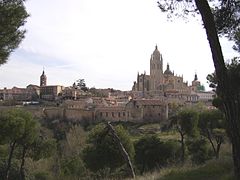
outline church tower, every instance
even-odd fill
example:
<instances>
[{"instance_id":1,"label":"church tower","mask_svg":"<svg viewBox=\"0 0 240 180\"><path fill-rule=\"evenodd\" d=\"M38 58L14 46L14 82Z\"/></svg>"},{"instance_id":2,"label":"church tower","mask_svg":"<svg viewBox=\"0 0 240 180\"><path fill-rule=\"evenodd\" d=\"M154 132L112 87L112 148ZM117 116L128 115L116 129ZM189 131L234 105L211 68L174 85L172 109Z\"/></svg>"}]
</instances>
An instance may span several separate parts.
<instances>
[{"instance_id":1,"label":"church tower","mask_svg":"<svg viewBox=\"0 0 240 180\"><path fill-rule=\"evenodd\" d=\"M42 75L40 77L40 88L42 86L46 86L47 84L47 75L46 77L45 73L43 69Z\"/></svg>"},{"instance_id":2,"label":"church tower","mask_svg":"<svg viewBox=\"0 0 240 180\"><path fill-rule=\"evenodd\" d=\"M162 56L159 51L156 44L155 50L151 56L150 61L150 90L154 91L159 90L161 90L161 86L164 82L163 71L163 61Z\"/></svg>"}]
</instances>

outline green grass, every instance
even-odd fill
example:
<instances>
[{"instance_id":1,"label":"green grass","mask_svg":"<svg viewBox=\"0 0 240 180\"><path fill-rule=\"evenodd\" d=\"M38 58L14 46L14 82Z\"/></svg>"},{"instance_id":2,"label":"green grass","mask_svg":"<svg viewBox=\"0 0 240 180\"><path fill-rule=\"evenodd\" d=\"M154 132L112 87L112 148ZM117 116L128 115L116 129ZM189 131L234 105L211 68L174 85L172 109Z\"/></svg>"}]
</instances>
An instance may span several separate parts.
<instances>
[{"instance_id":1,"label":"green grass","mask_svg":"<svg viewBox=\"0 0 240 180\"><path fill-rule=\"evenodd\" d=\"M176 166L171 166L150 172L145 173L143 176L139 176L135 179L140 180L235 180L233 176L233 166L231 149L231 145L228 143L224 143L221 148L220 159L218 160L213 159L200 166L192 166L188 160L184 165ZM164 134L167 135L168 137L168 134Z\"/></svg>"},{"instance_id":2,"label":"green grass","mask_svg":"<svg viewBox=\"0 0 240 180\"><path fill-rule=\"evenodd\" d=\"M180 140L180 134L178 132L174 131L165 131L167 132L162 132L158 134L158 136L161 140L165 141L172 140Z\"/></svg>"},{"instance_id":3,"label":"green grass","mask_svg":"<svg viewBox=\"0 0 240 180\"><path fill-rule=\"evenodd\" d=\"M171 172L163 177L159 178L159 180L187 180L185 179L192 180L228 180L233 179L232 172L233 167L232 166L232 162L229 160L220 160L216 161L212 161L203 166L192 168L185 168L177 169L170 171Z\"/></svg>"},{"instance_id":4,"label":"green grass","mask_svg":"<svg viewBox=\"0 0 240 180\"><path fill-rule=\"evenodd\" d=\"M235 180L233 177L233 168L232 161L230 157L227 158L219 160L212 160L206 163L205 165L192 167L193 166L187 165L176 167L172 167L161 169L157 171L145 174L136 178L138 180Z\"/></svg>"},{"instance_id":5,"label":"green grass","mask_svg":"<svg viewBox=\"0 0 240 180\"><path fill-rule=\"evenodd\" d=\"M166 175L156 179L163 180L228 180L233 179L232 172L233 167L232 166L232 162L228 159L229 160L224 160L212 161L203 166L192 168L183 168L175 169L171 171Z\"/></svg>"}]
</instances>

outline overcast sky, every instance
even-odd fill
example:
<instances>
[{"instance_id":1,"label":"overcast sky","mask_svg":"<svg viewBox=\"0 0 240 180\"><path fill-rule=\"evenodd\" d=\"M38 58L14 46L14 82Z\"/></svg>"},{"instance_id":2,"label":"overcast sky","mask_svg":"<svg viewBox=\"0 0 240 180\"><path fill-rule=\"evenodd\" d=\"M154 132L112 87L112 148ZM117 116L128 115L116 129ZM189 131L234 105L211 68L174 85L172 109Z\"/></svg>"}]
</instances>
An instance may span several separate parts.
<instances>
[{"instance_id":1,"label":"overcast sky","mask_svg":"<svg viewBox=\"0 0 240 180\"><path fill-rule=\"evenodd\" d=\"M214 71L210 50L206 36L200 20L192 20L187 23L181 20L177 20L172 22L167 21L166 14L161 13L155 0L54 0L28 0L25 4L30 15L25 26L27 30L26 37L19 47L10 57L8 63L0 66L0 88L4 87L11 88L14 86L21 87L25 87L30 84L34 84L39 85L39 78L44 67L47 78L47 85L59 85L70 86L78 79L85 79L87 87L105 88L109 87L124 90L130 90L136 78L138 72L143 73L145 69L149 75L149 65L150 57L157 43L159 50L163 57L164 71L168 62L170 65L170 69L174 70L175 74L183 75L185 81L191 82L196 71L200 81L206 86L206 76ZM225 58L228 59L237 55L232 49L232 44L223 39L221 42Z\"/></svg>"}]
</instances>

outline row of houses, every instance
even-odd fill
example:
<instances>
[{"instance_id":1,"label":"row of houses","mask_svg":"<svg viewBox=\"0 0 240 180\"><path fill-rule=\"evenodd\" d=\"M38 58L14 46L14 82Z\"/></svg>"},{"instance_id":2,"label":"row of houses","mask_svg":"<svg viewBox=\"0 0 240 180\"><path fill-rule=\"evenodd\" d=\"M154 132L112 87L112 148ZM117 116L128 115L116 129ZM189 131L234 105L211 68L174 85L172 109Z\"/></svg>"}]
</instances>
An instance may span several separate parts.
<instances>
[{"instance_id":1,"label":"row of houses","mask_svg":"<svg viewBox=\"0 0 240 180\"><path fill-rule=\"evenodd\" d=\"M55 117L61 117L64 119L75 122L84 120L93 121L100 121L104 120L109 121L123 121L146 122L163 122L168 119L168 103L160 99L131 99L124 105L120 105L122 106L101 103L105 101L102 97L102 102L98 103L101 99L93 98L86 98L79 100L75 101L71 100L67 100L59 107L54 108L48 107L50 108L44 108L44 113L47 117L51 119Z\"/></svg>"},{"instance_id":2,"label":"row of houses","mask_svg":"<svg viewBox=\"0 0 240 180\"><path fill-rule=\"evenodd\" d=\"M32 101L41 99L44 100L51 101L55 101L61 99L77 99L81 97L86 95L87 93L79 89L75 89L70 87L66 87L58 85L42 86L33 85L29 85L25 88L14 87L10 89L4 88L5 89L0 89L0 100L6 101L10 100L21 101Z\"/></svg>"}]
</instances>

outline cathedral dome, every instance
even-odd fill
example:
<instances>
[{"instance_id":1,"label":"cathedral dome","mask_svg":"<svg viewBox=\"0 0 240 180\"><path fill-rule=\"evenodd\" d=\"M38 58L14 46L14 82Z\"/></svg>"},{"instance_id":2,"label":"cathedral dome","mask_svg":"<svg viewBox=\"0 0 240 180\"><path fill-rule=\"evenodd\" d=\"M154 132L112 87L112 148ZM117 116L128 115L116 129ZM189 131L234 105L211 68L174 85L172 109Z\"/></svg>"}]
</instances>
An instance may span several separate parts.
<instances>
[{"instance_id":1,"label":"cathedral dome","mask_svg":"<svg viewBox=\"0 0 240 180\"><path fill-rule=\"evenodd\" d=\"M167 68L164 72L164 75L173 75L173 74L170 69L169 66L169 64L167 64Z\"/></svg>"}]
</instances>

